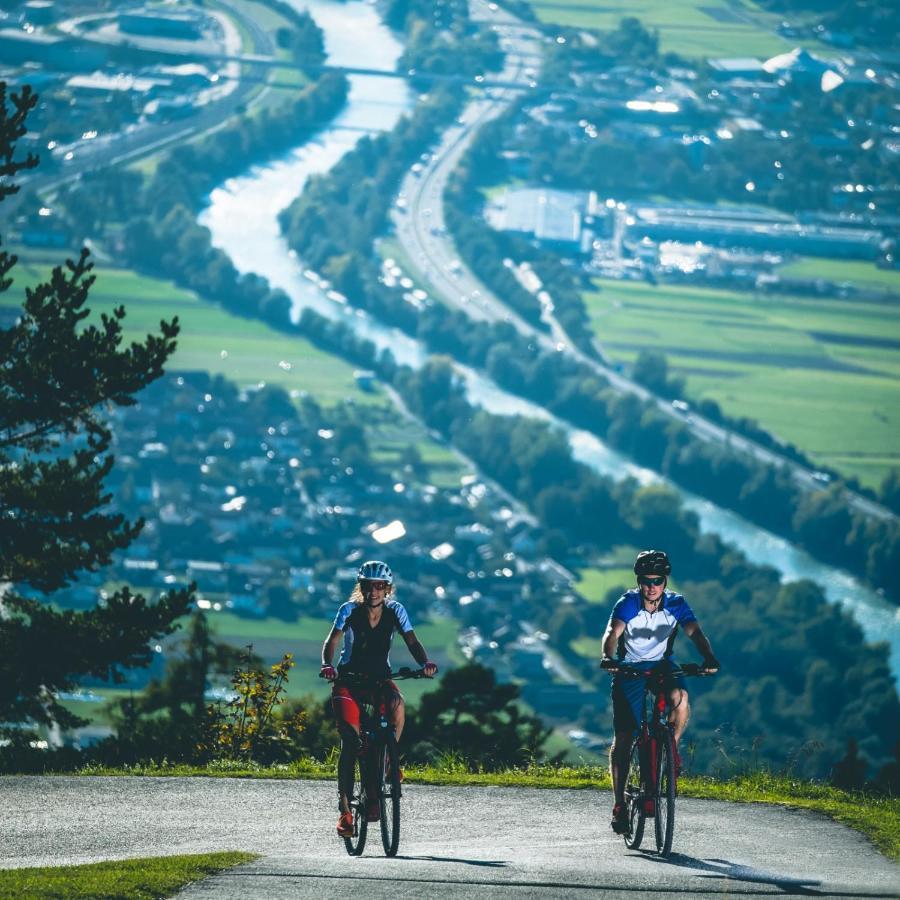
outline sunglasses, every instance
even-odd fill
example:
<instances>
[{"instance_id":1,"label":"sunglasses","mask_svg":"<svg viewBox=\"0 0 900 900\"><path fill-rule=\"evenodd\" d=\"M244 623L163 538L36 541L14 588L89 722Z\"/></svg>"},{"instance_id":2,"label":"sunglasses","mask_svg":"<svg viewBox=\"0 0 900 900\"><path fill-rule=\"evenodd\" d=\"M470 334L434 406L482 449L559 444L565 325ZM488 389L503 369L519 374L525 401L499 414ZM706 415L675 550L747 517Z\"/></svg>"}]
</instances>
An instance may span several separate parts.
<instances>
[{"instance_id":1,"label":"sunglasses","mask_svg":"<svg viewBox=\"0 0 900 900\"><path fill-rule=\"evenodd\" d=\"M379 581L365 581L361 583L361 590L365 591L370 590L379 590L386 591L389 586L389 582Z\"/></svg>"},{"instance_id":2,"label":"sunglasses","mask_svg":"<svg viewBox=\"0 0 900 900\"><path fill-rule=\"evenodd\" d=\"M660 577L654 577L640 576L638 579L638 583L642 586L661 586L666 582L666 578L662 576Z\"/></svg>"}]
</instances>

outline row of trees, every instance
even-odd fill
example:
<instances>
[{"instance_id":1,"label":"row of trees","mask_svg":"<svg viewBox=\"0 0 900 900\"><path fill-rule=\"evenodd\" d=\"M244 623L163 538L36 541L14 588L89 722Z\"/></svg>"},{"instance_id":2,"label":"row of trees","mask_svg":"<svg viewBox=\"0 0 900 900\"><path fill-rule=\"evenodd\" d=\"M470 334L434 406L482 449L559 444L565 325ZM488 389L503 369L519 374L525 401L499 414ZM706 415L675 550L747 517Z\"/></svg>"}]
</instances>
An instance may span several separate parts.
<instances>
[{"instance_id":1,"label":"row of trees","mask_svg":"<svg viewBox=\"0 0 900 900\"><path fill-rule=\"evenodd\" d=\"M468 4L465 0L450 0L437 4L430 0L388 0L385 11L385 20L390 27L406 33L406 44L398 64L400 69L415 74L442 75L466 78L501 68L503 56L495 33L481 27L470 19Z\"/></svg>"},{"instance_id":2,"label":"row of trees","mask_svg":"<svg viewBox=\"0 0 900 900\"><path fill-rule=\"evenodd\" d=\"M799 15L805 18L811 14L819 17L819 24L827 29L848 34L861 45L879 48L892 46L891 35L896 35L900 29L900 11L891 4L884 4L876 0L836 0L830 3L819 0L761 0L761 5L781 15Z\"/></svg>"},{"instance_id":3,"label":"row of trees","mask_svg":"<svg viewBox=\"0 0 900 900\"><path fill-rule=\"evenodd\" d=\"M310 180L302 194L281 214L280 223L290 245L309 266L327 275L337 289L355 306L367 309L383 320L414 332L418 310L403 299L400 292L389 289L380 282L380 269L372 254L374 238L387 228L392 201L403 177L422 152L431 146L444 126L458 113L462 100L461 92L442 89L433 91L416 109L413 115L402 119L391 133L372 138L364 137L327 175Z\"/></svg>"}]
</instances>

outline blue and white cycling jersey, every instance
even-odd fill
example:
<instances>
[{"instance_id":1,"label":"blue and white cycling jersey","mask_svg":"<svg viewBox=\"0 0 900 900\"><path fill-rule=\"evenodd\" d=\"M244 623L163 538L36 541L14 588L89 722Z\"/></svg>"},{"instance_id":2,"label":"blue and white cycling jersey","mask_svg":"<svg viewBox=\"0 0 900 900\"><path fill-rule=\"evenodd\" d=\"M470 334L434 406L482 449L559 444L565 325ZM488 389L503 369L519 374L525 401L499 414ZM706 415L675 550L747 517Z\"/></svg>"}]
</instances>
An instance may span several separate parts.
<instances>
[{"instance_id":1,"label":"blue and white cycling jersey","mask_svg":"<svg viewBox=\"0 0 900 900\"><path fill-rule=\"evenodd\" d=\"M619 642L618 657L628 663L658 661L670 655L677 627L698 620L683 596L672 591L664 591L662 601L656 611L651 613L644 609L639 589L633 589L626 592L616 603L611 614L610 621L619 620L625 623L625 629Z\"/></svg>"}]
</instances>

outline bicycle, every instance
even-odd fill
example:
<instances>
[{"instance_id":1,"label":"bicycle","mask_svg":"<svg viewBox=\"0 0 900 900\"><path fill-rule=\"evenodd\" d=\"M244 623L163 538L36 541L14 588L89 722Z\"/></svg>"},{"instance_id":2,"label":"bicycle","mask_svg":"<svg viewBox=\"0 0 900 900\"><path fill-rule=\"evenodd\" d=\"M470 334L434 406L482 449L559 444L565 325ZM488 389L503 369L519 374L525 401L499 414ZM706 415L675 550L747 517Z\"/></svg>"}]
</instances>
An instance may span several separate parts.
<instances>
[{"instance_id":1,"label":"bicycle","mask_svg":"<svg viewBox=\"0 0 900 900\"><path fill-rule=\"evenodd\" d=\"M386 856L393 857L398 852L400 835L400 802L402 793L398 750L393 728L387 719L386 711L380 701L383 686L387 681L429 677L421 670L413 670L405 667L382 678L375 679L354 673L339 674L336 683L365 688L366 696L360 703L360 731L361 749L355 760L352 792L348 798L349 808L353 815L353 835L343 838L347 853L352 856L362 856L367 839L369 791L377 792L382 843Z\"/></svg>"},{"instance_id":2,"label":"bicycle","mask_svg":"<svg viewBox=\"0 0 900 900\"><path fill-rule=\"evenodd\" d=\"M657 669L641 670L623 663L609 672L626 677L646 679L638 737L632 742L624 795L628 819L628 829L623 836L628 849L639 849L643 840L647 817L653 818L657 852L664 857L670 854L674 835L677 776L675 768L675 750L673 733L668 721L669 708L666 687L666 680L678 676L710 676L714 674L705 670L700 665L690 663L664 670Z\"/></svg>"}]
</instances>

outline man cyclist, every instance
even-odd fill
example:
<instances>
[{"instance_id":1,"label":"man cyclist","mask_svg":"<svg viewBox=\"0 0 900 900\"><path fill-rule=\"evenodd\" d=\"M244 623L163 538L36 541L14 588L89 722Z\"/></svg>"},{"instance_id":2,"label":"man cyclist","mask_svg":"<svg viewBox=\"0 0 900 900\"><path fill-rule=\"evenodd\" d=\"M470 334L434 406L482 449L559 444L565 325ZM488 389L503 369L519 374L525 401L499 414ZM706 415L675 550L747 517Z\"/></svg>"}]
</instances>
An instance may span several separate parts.
<instances>
[{"instance_id":1,"label":"man cyclist","mask_svg":"<svg viewBox=\"0 0 900 900\"><path fill-rule=\"evenodd\" d=\"M679 625L691 639L703 657L703 670L711 674L719 670L719 663L692 610L682 595L665 589L671 568L666 552L658 550L645 550L638 553L634 566L638 587L626 592L614 605L602 643L602 668L616 673L621 662L642 670L663 666L671 670L677 666L671 653ZM616 833L627 833L628 821L624 798L631 744L641 721L644 687L644 679L630 678L615 674L612 685L614 740L610 752L610 770L615 797L611 826ZM683 677L673 675L665 681L671 711L669 718L674 738L676 775L682 771L678 745L688 722L690 710Z\"/></svg>"},{"instance_id":2,"label":"man cyclist","mask_svg":"<svg viewBox=\"0 0 900 900\"><path fill-rule=\"evenodd\" d=\"M341 814L337 826L338 836L347 837L353 834L353 817L349 805L353 781L354 762L360 750L360 703L374 699L377 707L382 705L399 741L405 721L404 700L396 684L389 680L384 683L381 697L372 698L370 688L341 684L340 675L351 673L370 677L373 682L385 678L390 672L389 650L395 632L400 632L413 657L422 668L426 677L433 677L438 671L437 665L429 660L425 649L417 639L405 608L392 598L394 577L387 564L379 559L362 563L357 574L357 582L349 599L339 608L332 628L323 645L320 676L332 683L332 703L341 740L341 748L338 767L339 810ZM366 811L369 822L379 820L379 808L376 800ZM337 668L333 666L334 653L342 640L343 648Z\"/></svg>"}]
</instances>

